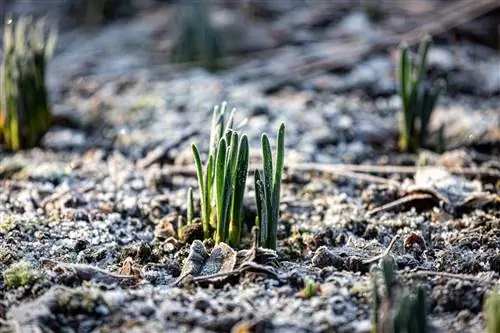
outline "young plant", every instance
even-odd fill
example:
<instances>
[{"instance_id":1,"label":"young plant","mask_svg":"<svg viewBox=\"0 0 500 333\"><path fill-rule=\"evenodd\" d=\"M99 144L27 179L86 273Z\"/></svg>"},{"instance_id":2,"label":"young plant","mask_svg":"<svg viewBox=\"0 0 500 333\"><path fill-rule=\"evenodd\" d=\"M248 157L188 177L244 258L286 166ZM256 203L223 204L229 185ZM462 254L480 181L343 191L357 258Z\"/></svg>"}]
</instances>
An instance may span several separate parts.
<instances>
[{"instance_id":1,"label":"young plant","mask_svg":"<svg viewBox=\"0 0 500 333\"><path fill-rule=\"evenodd\" d=\"M444 86L443 80L439 80L431 87L425 84L425 79L427 68L427 56L429 48L431 44L431 38L427 36L421 41L418 54L419 62L415 63L410 55L406 45L401 45L400 50L399 77L399 93L402 101L403 121L403 127L401 131L399 143L400 149L404 151L417 151L425 142L431 117L433 111L440 93Z\"/></svg>"},{"instance_id":2,"label":"young plant","mask_svg":"<svg viewBox=\"0 0 500 333\"><path fill-rule=\"evenodd\" d=\"M500 333L500 290L492 291L486 300L484 308L484 315L486 323L488 333Z\"/></svg>"},{"instance_id":3,"label":"young plant","mask_svg":"<svg viewBox=\"0 0 500 333\"><path fill-rule=\"evenodd\" d=\"M261 245L267 248L275 250L277 243L277 228L279 220L280 191L281 187L281 179L284 165L285 131L285 126L282 122L278 131L276 149L276 158L273 163L271 148L268 136L263 134L261 140L262 150L263 170L255 170L255 188L257 208L257 222L260 232L260 241Z\"/></svg>"},{"instance_id":4,"label":"young plant","mask_svg":"<svg viewBox=\"0 0 500 333\"><path fill-rule=\"evenodd\" d=\"M241 236L242 222L243 200L248 168L249 152L249 145L247 136L238 133L232 130L233 124L234 108L228 116L226 112L227 104L223 103L220 109L215 106L213 115L207 164L204 171L199 152L196 145L192 145L199 185L202 216L205 238L213 237L212 230L216 229L215 238L216 242L227 241L232 245L238 245Z\"/></svg>"},{"instance_id":5,"label":"young plant","mask_svg":"<svg viewBox=\"0 0 500 333\"><path fill-rule=\"evenodd\" d=\"M179 13L176 25L177 30L177 36L174 41L170 54L171 60L175 62L199 62L206 68L210 70L216 70L219 66L219 60L222 54L221 39L220 34L215 28L209 17L207 8L200 2L188 1L178 6Z\"/></svg>"},{"instance_id":6,"label":"young plant","mask_svg":"<svg viewBox=\"0 0 500 333\"><path fill-rule=\"evenodd\" d=\"M45 32L44 19L34 22L29 18L21 18L15 23L8 17L4 28L3 47L3 59L0 69L0 137L7 148L13 150L35 147L51 125L52 119L45 81L47 62L54 50L57 37L56 31L52 30L46 37Z\"/></svg>"},{"instance_id":7,"label":"young plant","mask_svg":"<svg viewBox=\"0 0 500 333\"><path fill-rule=\"evenodd\" d=\"M187 195L187 214L186 216L187 224L191 224L194 218L194 204L193 191L192 187L189 187Z\"/></svg>"},{"instance_id":8,"label":"young plant","mask_svg":"<svg viewBox=\"0 0 500 333\"><path fill-rule=\"evenodd\" d=\"M396 283L396 267L392 257L386 256L381 261L381 275L383 283L383 295L380 294L378 280L380 274L374 274L372 279L373 315L373 333L425 333L430 331L430 326L427 319L427 307L425 291L422 287L418 287L415 296L398 289L402 288Z\"/></svg>"},{"instance_id":9,"label":"young plant","mask_svg":"<svg viewBox=\"0 0 500 333\"><path fill-rule=\"evenodd\" d=\"M183 238L183 229L185 225L184 220L184 219L180 214L177 219L177 236L179 240Z\"/></svg>"},{"instance_id":10,"label":"young plant","mask_svg":"<svg viewBox=\"0 0 500 333\"><path fill-rule=\"evenodd\" d=\"M313 298L313 297L321 294L321 286L306 276L303 280L304 286L304 287L299 293L300 296L304 298L309 299Z\"/></svg>"}]
</instances>

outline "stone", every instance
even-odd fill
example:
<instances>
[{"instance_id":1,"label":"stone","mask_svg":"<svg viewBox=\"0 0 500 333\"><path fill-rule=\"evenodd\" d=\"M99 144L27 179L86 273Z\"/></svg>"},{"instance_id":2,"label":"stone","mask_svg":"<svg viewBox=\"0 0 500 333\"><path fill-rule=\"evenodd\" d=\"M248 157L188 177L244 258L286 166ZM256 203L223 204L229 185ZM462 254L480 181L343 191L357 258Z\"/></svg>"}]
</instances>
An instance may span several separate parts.
<instances>
[{"instance_id":1,"label":"stone","mask_svg":"<svg viewBox=\"0 0 500 333\"><path fill-rule=\"evenodd\" d=\"M450 71L456 68L456 63L455 58L453 54L449 48L437 47L432 47L428 52L428 59L427 57L428 68L432 69L436 69L440 72L444 72L445 73Z\"/></svg>"},{"instance_id":2,"label":"stone","mask_svg":"<svg viewBox=\"0 0 500 333\"><path fill-rule=\"evenodd\" d=\"M321 246L316 252L312 259L312 264L317 267L322 268L332 266L341 271L344 267L344 261L342 257L336 254L331 251L325 246Z\"/></svg>"}]
</instances>

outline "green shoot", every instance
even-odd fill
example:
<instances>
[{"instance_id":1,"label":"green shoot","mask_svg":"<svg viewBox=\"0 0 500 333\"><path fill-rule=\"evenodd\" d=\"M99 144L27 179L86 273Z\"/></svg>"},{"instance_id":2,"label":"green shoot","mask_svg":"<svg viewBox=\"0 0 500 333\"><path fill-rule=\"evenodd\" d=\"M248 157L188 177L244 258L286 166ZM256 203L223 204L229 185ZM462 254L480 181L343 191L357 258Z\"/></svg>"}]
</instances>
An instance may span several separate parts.
<instances>
[{"instance_id":1,"label":"green shoot","mask_svg":"<svg viewBox=\"0 0 500 333\"><path fill-rule=\"evenodd\" d=\"M35 147L51 125L52 121L47 91L45 84L45 77L47 62L54 50L58 33L54 29L45 37L44 19L34 22L29 18L21 18L14 24L11 19L7 18L4 30L3 46L4 54L0 70L0 136L6 147L13 150Z\"/></svg>"},{"instance_id":2,"label":"green shoot","mask_svg":"<svg viewBox=\"0 0 500 333\"><path fill-rule=\"evenodd\" d=\"M310 299L320 294L321 290L321 289L320 285L315 283L314 281L307 277L306 276L303 280L304 284L304 288L300 291L299 295L303 297L303 298Z\"/></svg>"},{"instance_id":3,"label":"green shoot","mask_svg":"<svg viewBox=\"0 0 500 333\"><path fill-rule=\"evenodd\" d=\"M500 290L492 291L487 298L485 303L484 310L484 315L486 323L488 333L500 333Z\"/></svg>"},{"instance_id":4,"label":"green shoot","mask_svg":"<svg viewBox=\"0 0 500 333\"><path fill-rule=\"evenodd\" d=\"M382 270L384 281L385 290L387 298L391 299L395 296L393 294L393 290L392 286L394 285L395 281L395 271L396 269L395 264L393 258L389 256L385 256L382 260Z\"/></svg>"},{"instance_id":5,"label":"green shoot","mask_svg":"<svg viewBox=\"0 0 500 333\"><path fill-rule=\"evenodd\" d=\"M211 200L213 177L213 156L210 154L205 171L204 173L200 155L198 150L195 144L193 144L192 149L197 172L198 183L199 187L201 208L204 234L204 238L209 238L211 231L210 223L211 211Z\"/></svg>"},{"instance_id":6,"label":"green shoot","mask_svg":"<svg viewBox=\"0 0 500 333\"><path fill-rule=\"evenodd\" d=\"M192 187L189 187L187 195L187 216L186 214L187 220L187 224L191 224L194 218L194 204L193 191Z\"/></svg>"},{"instance_id":7,"label":"green shoot","mask_svg":"<svg viewBox=\"0 0 500 333\"><path fill-rule=\"evenodd\" d=\"M392 257L386 256L381 261L381 268L379 268L382 274L377 274L377 269L373 270L372 286L373 310L373 332L410 333L424 333L429 332L430 326L427 319L427 305L425 291L422 287L418 287L415 295L407 294L396 281L396 267ZM378 280L381 276L384 288L384 292L381 296L379 292L379 284Z\"/></svg>"},{"instance_id":8,"label":"green shoot","mask_svg":"<svg viewBox=\"0 0 500 333\"><path fill-rule=\"evenodd\" d=\"M217 230L215 238L216 243L222 242L226 237L226 233L228 230L226 229L229 209L229 202L231 193L230 190L231 186L227 160L228 150L225 138L222 138L219 144L217 153L215 173L216 202L217 220Z\"/></svg>"},{"instance_id":9,"label":"green shoot","mask_svg":"<svg viewBox=\"0 0 500 333\"><path fill-rule=\"evenodd\" d=\"M249 160L249 144L247 136L244 133L238 143L238 135L233 132L232 149L236 149L235 153L230 166L231 170L231 176L232 192L230 211L229 234L228 242L232 245L237 245L240 241L243 222L243 210L244 192L245 192ZM236 137L236 143L234 141Z\"/></svg>"},{"instance_id":10,"label":"green shoot","mask_svg":"<svg viewBox=\"0 0 500 333\"><path fill-rule=\"evenodd\" d=\"M235 109L233 108L229 114L227 112L227 103L223 102L220 107L216 105L213 110L210 139L209 146L209 155L216 156L217 149L220 139L224 137L225 133L226 133L233 128L234 116Z\"/></svg>"},{"instance_id":11,"label":"green shoot","mask_svg":"<svg viewBox=\"0 0 500 333\"><path fill-rule=\"evenodd\" d=\"M184 226L184 220L182 216L180 214L177 219L177 236L179 240L182 239L183 230L182 230Z\"/></svg>"},{"instance_id":12,"label":"green shoot","mask_svg":"<svg viewBox=\"0 0 500 333\"><path fill-rule=\"evenodd\" d=\"M247 176L249 153L249 146L247 137L243 134L241 138L237 132L228 131L225 137L221 139L218 146L215 175L217 215L217 232L215 236L215 242L221 242L226 241L230 244L235 246L239 244L241 234L242 220L243 199Z\"/></svg>"},{"instance_id":13,"label":"green shoot","mask_svg":"<svg viewBox=\"0 0 500 333\"><path fill-rule=\"evenodd\" d=\"M376 276L375 277L371 279L372 285L372 310L373 314L372 319L374 329L374 333L378 331L379 325L380 327L379 313L382 303L382 299L379 293L379 287Z\"/></svg>"},{"instance_id":14,"label":"green shoot","mask_svg":"<svg viewBox=\"0 0 500 333\"><path fill-rule=\"evenodd\" d=\"M261 232L260 239L261 246L271 249L276 249L277 241L277 228L279 220L279 210L280 198L281 180L284 164L284 153L285 125L282 123L279 127L276 146L277 146L276 158L274 162L274 170L273 165L272 154L269 140L266 134L263 134L261 140L262 148L263 170L255 170L255 188L257 207L257 223Z\"/></svg>"},{"instance_id":15,"label":"green shoot","mask_svg":"<svg viewBox=\"0 0 500 333\"><path fill-rule=\"evenodd\" d=\"M429 48L431 44L431 38L427 36L421 42L419 49L419 59L418 63L413 62L406 45L402 45L400 49L399 78L399 92L402 101L403 119L403 129L402 127L399 143L400 149L404 151L416 151L425 144L432 113L436 104L438 98L445 84L440 80L434 84L432 88L425 85L425 76L427 69L427 56ZM421 125L417 128L418 123Z\"/></svg>"}]
</instances>

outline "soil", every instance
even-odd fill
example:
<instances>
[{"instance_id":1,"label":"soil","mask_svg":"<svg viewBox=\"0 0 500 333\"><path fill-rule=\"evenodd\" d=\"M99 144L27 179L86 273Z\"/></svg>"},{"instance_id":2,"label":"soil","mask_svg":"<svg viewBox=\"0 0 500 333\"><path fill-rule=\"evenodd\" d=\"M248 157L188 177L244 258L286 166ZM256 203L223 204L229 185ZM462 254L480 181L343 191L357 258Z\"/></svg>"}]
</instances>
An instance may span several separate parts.
<instances>
[{"instance_id":1,"label":"soil","mask_svg":"<svg viewBox=\"0 0 500 333\"><path fill-rule=\"evenodd\" d=\"M50 63L47 80L55 115L69 116L82 125L78 128L54 127L45 136L39 148L17 152L0 151L0 332L372 332L371 268L384 253L394 257L400 283L410 290L421 284L427 293L429 319L437 332L484 332L483 303L488 293L500 286L500 158L500 57L498 51L470 36L492 20L473 20L456 30L470 32L452 45L448 32L438 35L430 53L430 78L446 77L448 84L433 116L427 148L416 154L399 153L397 144L400 103L394 79L395 56L391 49L371 53L330 68L313 67L306 73L293 70L358 43L368 43L417 22L422 15L446 6L438 1L390 8L381 0L382 18L374 20L372 9L341 2L331 5L283 1L253 3L245 9L218 1L213 14L226 22L226 29L249 35L227 36L235 41L223 69L213 73L201 68L169 63L166 53L173 34L169 21L179 4L145 3L135 15L96 26L63 26L56 54ZM253 175L249 176L245 207L247 224L241 247L233 250L200 240L199 228L191 225L180 241L177 237L177 218L186 216L186 197L189 186L195 190L196 216L200 216L198 195L190 144L195 143L206 154L212 107L225 101L236 110L236 123L246 120L245 130L251 140L251 165L260 165L259 138L264 131L274 140L280 121L287 123L285 169L283 179L277 252L252 247L251 227L255 214ZM15 10L63 16L59 7L21 3ZM219 266L231 260L228 276L205 278L211 259ZM443 123L446 153L435 153L437 133ZM315 283L312 295L305 292L305 280ZM222 260L210 254L218 247ZM204 267L192 266L200 256ZM416 168L424 164L435 168Z\"/></svg>"}]
</instances>

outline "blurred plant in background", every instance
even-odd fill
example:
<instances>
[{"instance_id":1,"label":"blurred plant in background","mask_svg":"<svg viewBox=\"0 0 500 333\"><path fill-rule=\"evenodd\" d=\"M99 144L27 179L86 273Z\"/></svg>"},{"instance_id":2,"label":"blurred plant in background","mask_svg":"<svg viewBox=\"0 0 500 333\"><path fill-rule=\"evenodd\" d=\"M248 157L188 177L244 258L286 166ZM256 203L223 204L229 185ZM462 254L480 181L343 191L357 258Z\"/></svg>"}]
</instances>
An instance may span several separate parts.
<instances>
[{"instance_id":1,"label":"blurred plant in background","mask_svg":"<svg viewBox=\"0 0 500 333\"><path fill-rule=\"evenodd\" d=\"M184 63L189 62L195 62L199 63L206 68L213 71L220 67L220 59L222 55L222 39L220 34L211 22L208 12L208 7L201 1L186 1L178 4L178 12L177 19L175 26L178 30L174 40L170 54L170 58L174 62Z\"/></svg>"},{"instance_id":2,"label":"blurred plant in background","mask_svg":"<svg viewBox=\"0 0 500 333\"><path fill-rule=\"evenodd\" d=\"M30 18L19 18L15 24L9 17L5 22L3 41L3 58L0 70L0 132L2 141L8 149L15 150L34 147L46 132L52 123L52 119L45 80L47 62L54 50L58 34L54 28L46 36L45 21L42 19L35 22Z\"/></svg>"},{"instance_id":3,"label":"blurred plant in background","mask_svg":"<svg viewBox=\"0 0 500 333\"><path fill-rule=\"evenodd\" d=\"M96 24L121 17L126 17L132 15L135 9L131 0L69 0L66 5L68 15L73 17L80 23L91 24Z\"/></svg>"},{"instance_id":4,"label":"blurred plant in background","mask_svg":"<svg viewBox=\"0 0 500 333\"><path fill-rule=\"evenodd\" d=\"M425 79L427 68L427 56L429 48L431 44L431 38L427 36L421 40L418 55L418 62L415 62L410 54L406 45L402 45L400 49L399 78L399 93L402 101L403 127L400 135L399 146L402 151L407 151L414 152L424 145L427 137L431 116L439 96L444 86L444 82L439 80L431 86L426 84Z\"/></svg>"},{"instance_id":5,"label":"blurred plant in background","mask_svg":"<svg viewBox=\"0 0 500 333\"><path fill-rule=\"evenodd\" d=\"M372 285L373 333L424 333L433 331L433 327L429 322L427 315L427 303L425 291L420 285L416 290L416 293L408 293L397 280L396 264L392 256L389 255L382 258L379 265L372 268Z\"/></svg>"}]
</instances>

